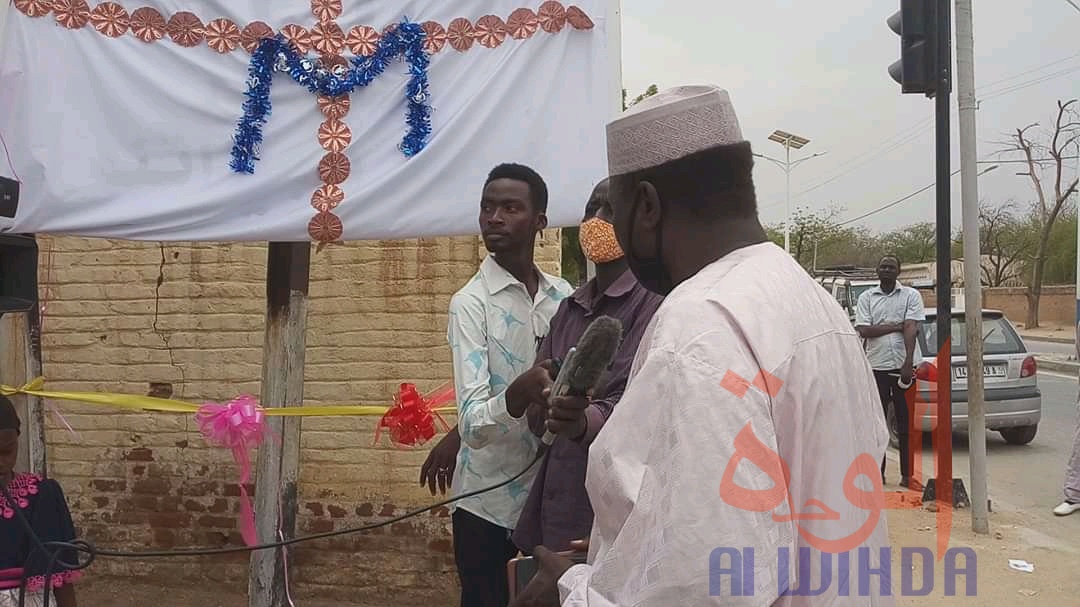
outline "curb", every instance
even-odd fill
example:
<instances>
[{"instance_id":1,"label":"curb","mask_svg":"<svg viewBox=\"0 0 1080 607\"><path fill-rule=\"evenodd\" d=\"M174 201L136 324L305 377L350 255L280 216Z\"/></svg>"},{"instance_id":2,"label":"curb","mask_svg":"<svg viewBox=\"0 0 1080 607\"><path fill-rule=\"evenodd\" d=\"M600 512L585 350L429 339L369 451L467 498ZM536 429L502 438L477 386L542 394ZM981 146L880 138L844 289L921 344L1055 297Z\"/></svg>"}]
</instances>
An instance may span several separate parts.
<instances>
[{"instance_id":1,"label":"curb","mask_svg":"<svg viewBox=\"0 0 1080 607\"><path fill-rule=\"evenodd\" d=\"M1074 344L1075 338L1070 338L1045 336L1029 335L1020 333L1021 338L1026 341L1032 341L1048 343L1052 343L1070 345Z\"/></svg>"},{"instance_id":2,"label":"curb","mask_svg":"<svg viewBox=\"0 0 1080 607\"><path fill-rule=\"evenodd\" d=\"M1040 370L1044 370L1075 375L1080 374L1080 363L1044 359L1036 357L1037 364Z\"/></svg>"}]
</instances>

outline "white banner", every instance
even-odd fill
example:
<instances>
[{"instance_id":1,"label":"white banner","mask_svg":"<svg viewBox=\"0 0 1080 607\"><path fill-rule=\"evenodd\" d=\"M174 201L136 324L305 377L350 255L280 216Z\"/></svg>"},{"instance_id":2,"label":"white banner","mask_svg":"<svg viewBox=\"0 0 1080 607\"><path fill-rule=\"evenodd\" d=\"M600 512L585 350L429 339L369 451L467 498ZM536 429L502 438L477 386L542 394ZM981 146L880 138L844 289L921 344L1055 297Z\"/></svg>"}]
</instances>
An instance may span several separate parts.
<instances>
[{"instance_id":1,"label":"white banner","mask_svg":"<svg viewBox=\"0 0 1080 607\"><path fill-rule=\"evenodd\" d=\"M0 218L0 231L81 235L138 240L252 241L359 240L475 234L482 184L489 169L504 161L531 165L546 179L550 193L549 219L553 227L577 224L592 186L606 175L604 126L618 104L618 88L607 33L614 15L611 0L396 0L392 3L351 0L151 0L92 3L82 0L15 0L0 36L0 175L20 181L21 198L14 220ZM248 147L260 125L259 104L268 81L271 109L261 128L262 145ZM284 68L260 79L262 65ZM425 109L430 107L430 133L425 131Z\"/></svg>"}]
</instances>

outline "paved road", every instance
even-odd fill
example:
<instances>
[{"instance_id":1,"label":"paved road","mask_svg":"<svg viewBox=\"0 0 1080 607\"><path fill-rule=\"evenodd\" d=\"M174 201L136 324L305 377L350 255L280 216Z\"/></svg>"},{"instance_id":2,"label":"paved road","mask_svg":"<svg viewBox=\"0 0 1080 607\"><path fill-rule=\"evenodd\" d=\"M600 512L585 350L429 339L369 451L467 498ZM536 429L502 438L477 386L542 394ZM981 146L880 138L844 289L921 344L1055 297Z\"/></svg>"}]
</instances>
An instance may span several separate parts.
<instances>
[{"instance_id":1,"label":"paved road","mask_svg":"<svg viewBox=\"0 0 1080 607\"><path fill-rule=\"evenodd\" d=\"M1077 418L1077 379L1047 372L1039 372L1039 383L1043 397L1043 413L1037 436L1033 442L1024 446L1008 445L997 432L988 432L987 439L989 493L994 510L1022 510L1032 517L1031 526L1047 534L1059 537L1080 537L1080 513L1067 517L1055 517L1050 510L1061 501L1064 466L1070 453L1072 438ZM954 476L963 479L967 491L971 491L967 435L957 435L954 440ZM924 478L932 477L934 472L933 456L928 439L923 456ZM894 484L897 471L895 462L889 465L889 481Z\"/></svg>"},{"instance_id":2,"label":"paved road","mask_svg":"<svg viewBox=\"0 0 1080 607\"><path fill-rule=\"evenodd\" d=\"M1062 355L1067 355L1076 356L1076 349L1073 344L1065 344L1053 342L1041 341L1030 338L1026 338L1024 341L1029 350L1038 353L1048 353Z\"/></svg>"}]
</instances>

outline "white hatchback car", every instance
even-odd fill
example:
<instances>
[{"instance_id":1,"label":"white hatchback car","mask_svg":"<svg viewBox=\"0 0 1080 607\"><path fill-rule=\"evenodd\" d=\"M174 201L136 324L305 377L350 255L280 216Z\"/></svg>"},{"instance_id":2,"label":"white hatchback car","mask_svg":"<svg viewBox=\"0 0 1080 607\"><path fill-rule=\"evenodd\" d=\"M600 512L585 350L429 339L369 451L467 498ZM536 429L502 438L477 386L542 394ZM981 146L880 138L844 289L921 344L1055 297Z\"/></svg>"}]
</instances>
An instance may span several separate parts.
<instances>
[{"instance_id":1,"label":"white hatchback car","mask_svg":"<svg viewBox=\"0 0 1080 607\"><path fill-rule=\"evenodd\" d=\"M1007 443L1024 446L1034 440L1041 418L1042 401L1037 379L1037 363L1034 355L1028 351L1022 339L1001 311L984 309L982 323L984 351L984 390L986 427L1001 434ZM937 341L936 309L925 309L926 318L917 334L915 358L917 384L916 417L922 417L922 430L927 433L937 427L936 398L940 370L936 367ZM952 428L954 432L967 432L968 426L967 367L965 314L963 310L952 310L951 367L948 374L951 378ZM889 426L895 446L895 419L890 406Z\"/></svg>"}]
</instances>

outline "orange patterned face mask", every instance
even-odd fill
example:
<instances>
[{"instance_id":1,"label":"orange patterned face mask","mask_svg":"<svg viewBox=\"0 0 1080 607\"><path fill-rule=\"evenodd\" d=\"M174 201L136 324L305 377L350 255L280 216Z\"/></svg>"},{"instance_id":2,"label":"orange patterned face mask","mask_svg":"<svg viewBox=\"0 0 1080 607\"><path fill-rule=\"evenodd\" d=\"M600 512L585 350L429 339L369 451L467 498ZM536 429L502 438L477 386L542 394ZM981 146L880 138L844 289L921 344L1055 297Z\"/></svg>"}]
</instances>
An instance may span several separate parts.
<instances>
[{"instance_id":1,"label":"orange patterned face mask","mask_svg":"<svg viewBox=\"0 0 1080 607\"><path fill-rule=\"evenodd\" d=\"M622 258L624 254L616 238L613 224L594 216L581 224L579 231L579 240L582 251L589 260L599 264L612 262Z\"/></svg>"}]
</instances>

